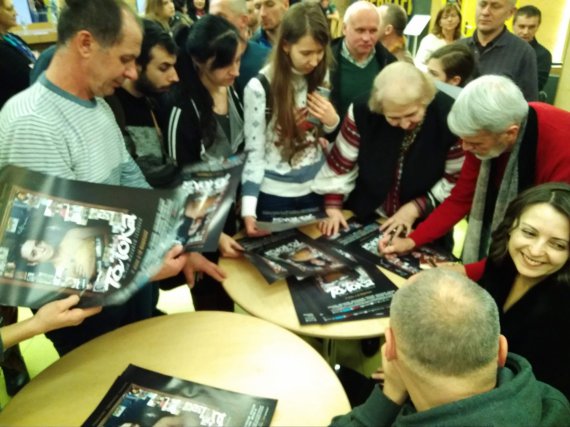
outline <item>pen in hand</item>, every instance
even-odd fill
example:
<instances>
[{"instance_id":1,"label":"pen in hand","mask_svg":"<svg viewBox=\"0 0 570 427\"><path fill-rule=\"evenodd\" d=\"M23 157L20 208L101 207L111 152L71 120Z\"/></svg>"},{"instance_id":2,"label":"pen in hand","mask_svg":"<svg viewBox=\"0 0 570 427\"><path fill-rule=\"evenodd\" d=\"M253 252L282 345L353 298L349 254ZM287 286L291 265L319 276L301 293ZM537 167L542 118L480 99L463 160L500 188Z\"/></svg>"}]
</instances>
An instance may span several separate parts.
<instances>
[{"instance_id":1,"label":"pen in hand","mask_svg":"<svg viewBox=\"0 0 570 427\"><path fill-rule=\"evenodd\" d=\"M406 229L406 225L399 225L390 231L390 237L385 247L387 247L391 245L393 241L394 237L401 236ZM382 254L382 251L379 252Z\"/></svg>"}]
</instances>

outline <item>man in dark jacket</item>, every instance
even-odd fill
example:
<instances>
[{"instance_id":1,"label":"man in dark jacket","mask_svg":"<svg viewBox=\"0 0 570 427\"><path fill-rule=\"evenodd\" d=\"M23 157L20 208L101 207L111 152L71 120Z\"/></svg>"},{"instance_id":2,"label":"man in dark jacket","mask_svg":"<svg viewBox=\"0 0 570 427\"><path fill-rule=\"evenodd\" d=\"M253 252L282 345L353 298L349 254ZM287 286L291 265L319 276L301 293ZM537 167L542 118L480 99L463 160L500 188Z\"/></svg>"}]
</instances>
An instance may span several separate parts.
<instances>
[{"instance_id":1,"label":"man in dark jacket","mask_svg":"<svg viewBox=\"0 0 570 427\"><path fill-rule=\"evenodd\" d=\"M543 90L549 76L552 63L552 55L546 48L537 41L535 35L539 28L541 23L541 11L533 5L528 5L517 9L513 19L513 33L531 45L535 52L537 61L538 83L538 87L539 91Z\"/></svg>"},{"instance_id":2,"label":"man in dark jacket","mask_svg":"<svg viewBox=\"0 0 570 427\"><path fill-rule=\"evenodd\" d=\"M331 100L342 120L347 111L350 104L360 97L367 98L369 94L374 78L387 64L397 61L395 57L386 50L378 41L379 16L374 5L367 1L360 0L350 5L344 15L343 31L344 37L334 40L332 46L332 50L336 65L332 71L330 80L332 85Z\"/></svg>"},{"instance_id":3,"label":"man in dark jacket","mask_svg":"<svg viewBox=\"0 0 570 427\"><path fill-rule=\"evenodd\" d=\"M500 333L498 309L492 297L482 288L461 274L441 269L422 272L413 278L395 294L391 306L390 326L385 331L386 343L382 349L383 391L377 385L367 401L344 416L334 417L332 426L468 425L504 426L510 425L557 426L566 424L570 418L570 403L559 391L535 379L530 364L522 357L507 353L507 340Z\"/></svg>"}]
</instances>

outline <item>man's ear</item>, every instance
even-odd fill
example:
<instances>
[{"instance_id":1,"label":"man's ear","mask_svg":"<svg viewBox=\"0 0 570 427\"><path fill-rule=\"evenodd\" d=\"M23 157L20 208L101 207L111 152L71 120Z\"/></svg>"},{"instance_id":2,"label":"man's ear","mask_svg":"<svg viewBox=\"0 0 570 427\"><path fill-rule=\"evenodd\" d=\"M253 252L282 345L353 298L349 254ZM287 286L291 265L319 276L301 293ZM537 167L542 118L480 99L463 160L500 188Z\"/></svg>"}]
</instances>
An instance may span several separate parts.
<instances>
[{"instance_id":1,"label":"man's ear","mask_svg":"<svg viewBox=\"0 0 570 427\"><path fill-rule=\"evenodd\" d=\"M513 18L513 16L517 9L516 6L512 6L514 7L511 7L510 13L506 20L509 20L512 16ZM514 22L513 23L514 25Z\"/></svg>"},{"instance_id":2,"label":"man's ear","mask_svg":"<svg viewBox=\"0 0 570 427\"><path fill-rule=\"evenodd\" d=\"M513 124L508 127L504 133L507 137L507 144L511 147L515 145L520 129L520 125L516 124Z\"/></svg>"},{"instance_id":3,"label":"man's ear","mask_svg":"<svg viewBox=\"0 0 570 427\"><path fill-rule=\"evenodd\" d=\"M459 86L459 85L461 82L461 77L458 75L456 75L449 79L448 79L447 83L448 83L455 86Z\"/></svg>"},{"instance_id":4,"label":"man's ear","mask_svg":"<svg viewBox=\"0 0 570 427\"><path fill-rule=\"evenodd\" d=\"M394 30L394 29L393 25L390 24L386 26L384 30L384 35L390 35Z\"/></svg>"},{"instance_id":5,"label":"man's ear","mask_svg":"<svg viewBox=\"0 0 570 427\"><path fill-rule=\"evenodd\" d=\"M499 338L498 362L498 367L504 367L506 362L508 351L508 343L506 338L504 335L500 335Z\"/></svg>"},{"instance_id":6,"label":"man's ear","mask_svg":"<svg viewBox=\"0 0 570 427\"><path fill-rule=\"evenodd\" d=\"M397 360L396 342L392 327L387 327L385 330L385 341L386 339L385 348L385 356L388 361Z\"/></svg>"},{"instance_id":7,"label":"man's ear","mask_svg":"<svg viewBox=\"0 0 570 427\"><path fill-rule=\"evenodd\" d=\"M74 39L74 43L80 55L85 58L90 56L93 52L96 42L91 33L85 30L81 30L75 35Z\"/></svg>"}]
</instances>

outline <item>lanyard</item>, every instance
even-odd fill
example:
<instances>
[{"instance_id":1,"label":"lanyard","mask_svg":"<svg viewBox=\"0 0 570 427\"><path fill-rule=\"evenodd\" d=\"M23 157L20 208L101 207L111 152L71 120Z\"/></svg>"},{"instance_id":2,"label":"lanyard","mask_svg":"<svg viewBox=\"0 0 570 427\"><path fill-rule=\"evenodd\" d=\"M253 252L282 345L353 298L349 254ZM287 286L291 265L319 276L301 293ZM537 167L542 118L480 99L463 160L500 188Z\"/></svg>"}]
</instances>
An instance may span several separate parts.
<instances>
[{"instance_id":1,"label":"lanyard","mask_svg":"<svg viewBox=\"0 0 570 427\"><path fill-rule=\"evenodd\" d=\"M35 55L33 53L26 43L19 38L10 33L7 33L2 37L4 41L14 47L22 54L27 57L33 65L36 61Z\"/></svg>"}]
</instances>

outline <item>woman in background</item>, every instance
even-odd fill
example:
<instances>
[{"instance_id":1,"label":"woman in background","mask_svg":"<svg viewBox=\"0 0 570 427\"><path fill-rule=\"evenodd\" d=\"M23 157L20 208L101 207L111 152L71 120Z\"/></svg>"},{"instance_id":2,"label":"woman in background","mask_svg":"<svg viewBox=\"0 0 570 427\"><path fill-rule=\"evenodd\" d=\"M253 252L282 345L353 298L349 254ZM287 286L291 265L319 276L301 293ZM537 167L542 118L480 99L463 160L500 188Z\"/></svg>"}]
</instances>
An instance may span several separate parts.
<instances>
[{"instance_id":1,"label":"woman in background","mask_svg":"<svg viewBox=\"0 0 570 427\"><path fill-rule=\"evenodd\" d=\"M321 126L326 133L334 131L339 122L339 117L329 100L317 92L317 87L327 85L328 69L330 54L328 24L319 4L297 3L285 13L277 40L268 64L260 72L260 78L252 78L244 90L246 151L248 155L242 178L242 210L246 231L249 236L259 236L267 233L257 228L257 219L270 222L277 212L281 214L310 215L322 210L322 197L312 192L311 183L324 161L323 148L320 143L318 131ZM307 120L310 114L312 121Z\"/></svg>"},{"instance_id":2,"label":"woman in background","mask_svg":"<svg viewBox=\"0 0 570 427\"><path fill-rule=\"evenodd\" d=\"M188 14L191 20L195 22L203 17L208 13L209 7L209 0L188 0L187 6Z\"/></svg>"},{"instance_id":3,"label":"woman in background","mask_svg":"<svg viewBox=\"0 0 570 427\"><path fill-rule=\"evenodd\" d=\"M30 71L36 61L36 57L26 42L16 35L8 31L17 25L17 13L11 0L0 0L0 105L0 109L9 98L25 89L29 86L29 79Z\"/></svg>"},{"instance_id":4,"label":"woman in background","mask_svg":"<svg viewBox=\"0 0 570 427\"><path fill-rule=\"evenodd\" d=\"M166 31L171 32L170 21L174 17L175 13L175 9L174 5L173 0L147 0L145 11L145 18L156 22L160 24Z\"/></svg>"},{"instance_id":5,"label":"woman in background","mask_svg":"<svg viewBox=\"0 0 570 427\"><path fill-rule=\"evenodd\" d=\"M426 64L430 54L439 48L452 43L461 37L461 14L458 6L454 3L449 3L440 10L437 14L431 33L424 37L421 42L414 60L415 65L423 71L426 71Z\"/></svg>"},{"instance_id":6,"label":"woman in background","mask_svg":"<svg viewBox=\"0 0 570 427\"><path fill-rule=\"evenodd\" d=\"M526 190L511 202L501 223L494 232L484 275L480 282L494 298L499 308L502 334L506 336L509 344L509 350L528 359L538 380L548 383L570 397L570 340L567 335L570 330L570 317L567 312L570 305L570 185L563 183L547 183Z\"/></svg>"}]
</instances>

